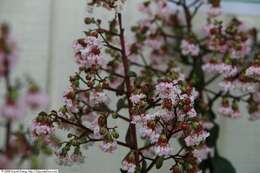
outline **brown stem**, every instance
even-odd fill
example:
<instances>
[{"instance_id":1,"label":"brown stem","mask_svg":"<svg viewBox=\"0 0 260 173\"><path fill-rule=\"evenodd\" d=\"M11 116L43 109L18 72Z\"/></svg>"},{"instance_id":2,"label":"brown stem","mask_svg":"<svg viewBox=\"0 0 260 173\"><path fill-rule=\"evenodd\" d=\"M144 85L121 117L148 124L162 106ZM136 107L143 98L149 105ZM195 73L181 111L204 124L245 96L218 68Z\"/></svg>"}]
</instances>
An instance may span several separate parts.
<instances>
[{"instance_id":1,"label":"brown stem","mask_svg":"<svg viewBox=\"0 0 260 173\"><path fill-rule=\"evenodd\" d=\"M144 173L148 173L154 166L156 164L156 160L159 158L157 156L150 164L147 169L146 169Z\"/></svg>"},{"instance_id":2,"label":"brown stem","mask_svg":"<svg viewBox=\"0 0 260 173\"><path fill-rule=\"evenodd\" d=\"M90 129L81 124L78 124L70 121L64 118L59 116L55 113L51 114L56 117L58 119L63 122L71 125L82 129L86 131L88 135L88 133L92 133L94 132ZM117 141L117 144L121 146L123 146L127 148L131 148L132 147L127 144L120 141ZM94 140L96 139L91 139L91 141L96 141ZM96 140L97 142L102 140L97 139L99 140Z\"/></svg>"},{"instance_id":3,"label":"brown stem","mask_svg":"<svg viewBox=\"0 0 260 173\"><path fill-rule=\"evenodd\" d=\"M192 16L190 12L189 8L186 3L186 0L182 0L185 2L181 3L181 4L184 11L186 21L187 25L187 31L190 32L192 31Z\"/></svg>"},{"instance_id":4,"label":"brown stem","mask_svg":"<svg viewBox=\"0 0 260 173\"><path fill-rule=\"evenodd\" d=\"M7 96L11 91L11 87L9 73L10 73L9 70L9 63L8 58L6 55L4 58L4 65L5 69L4 74L5 84ZM11 120L9 119L7 119L6 126L6 134L5 138L6 142L5 140L6 151L8 151L10 147L9 142L10 137L11 133L11 125L12 127ZM5 46L5 43L4 44Z\"/></svg>"},{"instance_id":5,"label":"brown stem","mask_svg":"<svg viewBox=\"0 0 260 173\"><path fill-rule=\"evenodd\" d=\"M206 82L205 81L205 86L207 86L213 82L219 77L221 76L218 74L216 75L215 75Z\"/></svg>"},{"instance_id":6,"label":"brown stem","mask_svg":"<svg viewBox=\"0 0 260 173\"><path fill-rule=\"evenodd\" d=\"M131 100L130 99L132 91L132 89L129 74L129 64L128 59L126 53L125 41L123 25L122 24L122 17L120 13L118 13L118 17L120 33L120 38L121 50L123 65L124 67L125 81L127 92L128 106L130 119L132 120L133 118L133 116L131 112L132 106ZM139 154L137 150L138 150L137 137L136 132L136 128L135 124L131 123L130 124L130 130L131 146L134 150L135 160L136 166L139 167Z\"/></svg>"}]
</instances>

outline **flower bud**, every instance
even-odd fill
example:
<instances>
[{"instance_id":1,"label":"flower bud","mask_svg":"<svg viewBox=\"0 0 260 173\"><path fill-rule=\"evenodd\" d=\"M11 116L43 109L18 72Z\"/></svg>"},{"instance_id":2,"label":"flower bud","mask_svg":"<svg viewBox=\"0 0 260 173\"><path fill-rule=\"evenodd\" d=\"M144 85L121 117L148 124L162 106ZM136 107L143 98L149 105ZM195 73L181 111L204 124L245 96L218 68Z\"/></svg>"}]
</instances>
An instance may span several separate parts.
<instances>
[{"instance_id":1,"label":"flower bud","mask_svg":"<svg viewBox=\"0 0 260 173\"><path fill-rule=\"evenodd\" d=\"M111 133L111 134L115 139L119 138L119 134L114 128Z\"/></svg>"},{"instance_id":2,"label":"flower bud","mask_svg":"<svg viewBox=\"0 0 260 173\"><path fill-rule=\"evenodd\" d=\"M119 118L118 117L118 113L117 112L113 112L112 114L112 118L115 119Z\"/></svg>"},{"instance_id":3,"label":"flower bud","mask_svg":"<svg viewBox=\"0 0 260 173\"><path fill-rule=\"evenodd\" d=\"M108 132L107 128L102 127L101 129L100 127L100 134L104 136L105 136L109 133Z\"/></svg>"},{"instance_id":4,"label":"flower bud","mask_svg":"<svg viewBox=\"0 0 260 173\"><path fill-rule=\"evenodd\" d=\"M87 24L88 25L93 23L94 21L94 19L89 17L86 17L84 21L86 25Z\"/></svg>"}]
</instances>

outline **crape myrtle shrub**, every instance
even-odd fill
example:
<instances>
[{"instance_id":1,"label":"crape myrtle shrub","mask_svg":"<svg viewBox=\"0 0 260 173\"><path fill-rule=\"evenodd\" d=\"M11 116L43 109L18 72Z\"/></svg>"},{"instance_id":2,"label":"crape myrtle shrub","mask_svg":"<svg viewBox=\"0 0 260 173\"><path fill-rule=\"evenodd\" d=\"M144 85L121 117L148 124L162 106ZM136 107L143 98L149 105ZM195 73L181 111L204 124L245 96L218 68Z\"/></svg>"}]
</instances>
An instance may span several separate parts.
<instances>
[{"instance_id":1,"label":"crape myrtle shrub","mask_svg":"<svg viewBox=\"0 0 260 173\"><path fill-rule=\"evenodd\" d=\"M140 20L131 29L135 37L134 42L127 41L121 9L125 5L123 0L93 0L87 4L93 8L100 7L109 11L115 15L111 20L107 21L93 17L85 17L85 23L90 29L84 32L85 36L75 41L73 45L74 53L74 59L78 66L78 71L69 78L70 86L63 96L64 104L60 109L54 110L49 113L41 112L33 123L33 133L55 147L58 163L62 165L70 165L84 162L86 148L93 144L98 145L103 152L112 153L120 146L129 150L122 159L121 173L146 173L155 167L160 170L166 160L173 164L168 169L173 173L195 173L209 171L214 173L235 172L234 168L229 161L220 156L217 149L217 142L219 131L219 127L215 121L216 116L222 115L228 118L240 118L240 102L246 102L250 120L257 120L260 116L260 98L259 87L260 65L260 55L258 51L257 34L256 29L246 27L243 22L235 18L226 23L221 20L221 5L219 0L213 0L209 2L200 0L189 1L181 0L150 0L141 2L138 8L143 15ZM202 5L208 6L206 26L200 26L203 34L195 33L193 26L193 19ZM128 126L122 134L114 124L120 120ZM58 130L64 130L66 137L59 140L52 140ZM212 109L217 100L221 100L217 110ZM208 86L214 82L217 89L213 90ZM103 27L103 23L109 23L108 27Z\"/></svg>"}]
</instances>

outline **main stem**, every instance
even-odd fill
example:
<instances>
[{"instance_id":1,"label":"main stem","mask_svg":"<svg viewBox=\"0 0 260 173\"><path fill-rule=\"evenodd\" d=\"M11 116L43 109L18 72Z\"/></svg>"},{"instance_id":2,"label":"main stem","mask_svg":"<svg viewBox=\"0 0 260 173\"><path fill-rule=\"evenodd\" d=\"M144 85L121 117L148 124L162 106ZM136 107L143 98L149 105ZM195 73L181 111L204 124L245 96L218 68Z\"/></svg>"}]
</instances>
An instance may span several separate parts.
<instances>
[{"instance_id":1,"label":"main stem","mask_svg":"<svg viewBox=\"0 0 260 173\"><path fill-rule=\"evenodd\" d=\"M7 96L10 93L11 89L10 79L9 74L9 62L7 56L5 56L4 59L4 65L6 69L5 70L4 75L6 90ZM5 143L6 147L6 151L8 151L10 147L9 142L11 134L11 120L9 119L7 119L6 126L6 142L5 140L6 144Z\"/></svg>"},{"instance_id":2,"label":"main stem","mask_svg":"<svg viewBox=\"0 0 260 173\"><path fill-rule=\"evenodd\" d=\"M127 98L129 107L128 107L130 119L132 120L133 118L132 111L132 104L130 99L132 91L132 89L129 74L129 63L128 58L126 54L125 40L124 33L124 29L122 25L122 18L121 13L118 13L118 17L120 33L120 37L121 51L123 64L124 68L126 89L127 89ZM135 158L135 162L136 166L139 166L139 157L137 139L136 132L136 128L135 124L131 123L130 122L130 127L129 125L130 131L131 147L135 150L134 152Z\"/></svg>"}]
</instances>

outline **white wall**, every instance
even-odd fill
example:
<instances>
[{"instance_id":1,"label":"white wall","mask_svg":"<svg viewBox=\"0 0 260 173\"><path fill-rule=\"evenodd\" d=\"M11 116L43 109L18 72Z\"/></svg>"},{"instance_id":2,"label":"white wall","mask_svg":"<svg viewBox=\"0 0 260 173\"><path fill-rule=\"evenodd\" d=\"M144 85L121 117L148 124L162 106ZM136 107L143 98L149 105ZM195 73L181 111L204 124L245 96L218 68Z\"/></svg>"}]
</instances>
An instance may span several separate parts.
<instances>
[{"instance_id":1,"label":"white wall","mask_svg":"<svg viewBox=\"0 0 260 173\"><path fill-rule=\"evenodd\" d=\"M75 65L72 58L72 41L83 35L81 32L87 28L83 23L83 20L86 14L85 0L0 0L0 21L6 21L10 23L13 29L14 36L18 41L21 52L21 59L18 67L17 74L21 76L25 73L29 73L40 83L42 87L46 87L51 95L52 108L57 108L61 103L61 97L63 92L68 86L67 80L69 75L73 73L76 69ZM260 165L258 160L260 141L260 127L259 129L260 122L248 122L246 112L243 119L237 120L230 120L221 118L222 128L219 145L221 154L232 160L239 173L255 173L260 171ZM57 166L53 159L48 160L46 164L48 168L60 168L62 173L77 172L95 173L102 172L108 173L117 172L120 165L120 160L124 155L126 151L118 150L115 155L104 154L94 148L88 151L86 164L76 167L66 168ZM140 17L136 12L135 6L138 0L129 0L127 6L126 11L124 16L126 29ZM248 23L260 26L260 22L257 17L247 16L242 17ZM102 17L107 17L106 13L99 10L97 13ZM26 122L29 123L32 117L29 117ZM160 172L168 172L166 169ZM199 24L201 19L197 19Z\"/></svg>"}]
</instances>

